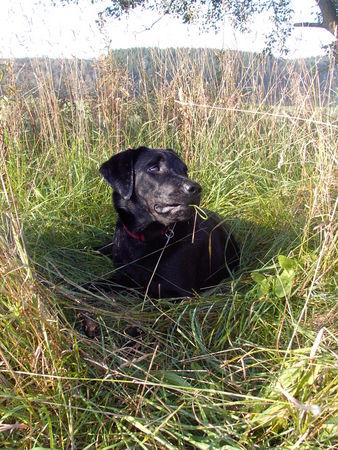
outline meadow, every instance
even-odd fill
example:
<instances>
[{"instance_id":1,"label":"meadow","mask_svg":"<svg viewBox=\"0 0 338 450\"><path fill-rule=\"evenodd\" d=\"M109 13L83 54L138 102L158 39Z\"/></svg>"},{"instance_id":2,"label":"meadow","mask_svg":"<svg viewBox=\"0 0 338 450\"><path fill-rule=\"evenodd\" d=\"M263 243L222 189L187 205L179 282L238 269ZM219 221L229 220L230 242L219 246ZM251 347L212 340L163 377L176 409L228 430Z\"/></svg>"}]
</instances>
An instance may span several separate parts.
<instances>
[{"instance_id":1,"label":"meadow","mask_svg":"<svg viewBox=\"0 0 338 450\"><path fill-rule=\"evenodd\" d=\"M166 53L164 60L158 50L150 50L154 69L151 74L141 54L136 59L138 78L112 54L94 62L95 92L90 92L78 61L60 61L59 82L67 75L67 99L58 97L58 80L52 75L50 61L29 61L36 88L24 92L10 61L3 69L7 87L0 98L0 242L0 447L24 449L297 449L332 449L337 439L337 351L336 226L336 167L337 117L334 67L330 65L324 80L317 67L291 61L282 68L266 56L252 55L247 58L228 52L217 52L217 65L202 51L192 57L187 50ZM216 211L226 219L241 247L241 268L236 274L209 293L180 300L140 298L132 293L90 293L80 286L99 277L108 277L115 271L111 261L93 249L112 237L116 217L111 201L111 191L98 174L99 165L114 153L141 145L174 148L189 165L189 175L203 185L202 206ZM133 339L127 331L136 326L141 334ZM83 325L95 330L90 338Z\"/></svg>"}]
</instances>

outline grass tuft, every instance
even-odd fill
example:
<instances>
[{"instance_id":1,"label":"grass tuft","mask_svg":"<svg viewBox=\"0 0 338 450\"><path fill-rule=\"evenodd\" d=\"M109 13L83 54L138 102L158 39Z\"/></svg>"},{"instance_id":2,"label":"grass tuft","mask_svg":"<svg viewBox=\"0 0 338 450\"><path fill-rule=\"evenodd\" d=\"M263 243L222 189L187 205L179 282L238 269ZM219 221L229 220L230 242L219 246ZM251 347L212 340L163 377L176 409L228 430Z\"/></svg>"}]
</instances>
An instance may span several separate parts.
<instances>
[{"instance_id":1,"label":"grass tuft","mask_svg":"<svg viewBox=\"0 0 338 450\"><path fill-rule=\"evenodd\" d=\"M69 100L59 100L47 59L44 71L36 61L30 61L38 84L35 96L20 90L14 75L5 95L0 97L1 209L0 242L0 447L5 448L97 449L120 448L165 449L332 448L335 444L337 392L335 336L337 317L335 269L336 261L335 191L337 114L331 101L333 72L329 72L324 88L317 72L301 65L280 73L280 66L272 67L268 99L262 79L268 59L254 56L248 61L227 53L218 55L218 67L202 52L193 57L181 49L179 58L168 51L165 65L160 52L152 51L153 63L159 70L150 78L140 56L135 62L139 76L137 80L111 56L96 62L96 92L89 94L76 62L63 61ZM179 302L168 299L144 301L132 292L121 294L89 293L79 286L96 278L108 277L114 270L112 262L92 249L110 240L116 218L109 192L97 173L100 163L119 149L141 145L175 147L188 164L191 176L203 185L203 206L224 216L241 245L241 271L212 291ZM251 79L250 90L244 91L241 81ZM233 73L240 73L244 79L234 81ZM85 333L86 327L93 331L91 339ZM136 337L129 331L138 328Z\"/></svg>"}]
</instances>

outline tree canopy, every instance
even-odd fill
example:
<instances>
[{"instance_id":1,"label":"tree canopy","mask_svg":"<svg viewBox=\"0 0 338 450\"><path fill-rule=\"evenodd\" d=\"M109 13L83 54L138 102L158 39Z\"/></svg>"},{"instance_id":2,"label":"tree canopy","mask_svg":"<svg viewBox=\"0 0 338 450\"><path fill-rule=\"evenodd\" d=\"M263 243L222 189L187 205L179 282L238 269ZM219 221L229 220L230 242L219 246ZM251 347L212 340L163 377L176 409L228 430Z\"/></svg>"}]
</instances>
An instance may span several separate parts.
<instances>
[{"instance_id":1,"label":"tree canopy","mask_svg":"<svg viewBox=\"0 0 338 450\"><path fill-rule=\"evenodd\" d=\"M178 18L187 24L198 23L204 31L211 28L218 29L222 26L222 20L227 16L231 21L233 26L243 32L247 31L254 16L265 12L269 13L273 24L273 31L266 31L266 49L270 50L274 48L286 52L286 41L291 32L292 27L313 27L327 29L336 39L334 46L337 53L338 23L337 13L338 9L338 0L316 0L319 8L318 20L314 22L303 22L292 24L291 19L292 15L291 0L110 0L109 4L102 11L100 15L102 21L109 17L120 18L136 8L156 11L164 16L169 15ZM78 0L59 0L62 3L78 3ZM89 0L93 3L97 3L103 0ZM57 0L53 0L54 5Z\"/></svg>"}]
</instances>

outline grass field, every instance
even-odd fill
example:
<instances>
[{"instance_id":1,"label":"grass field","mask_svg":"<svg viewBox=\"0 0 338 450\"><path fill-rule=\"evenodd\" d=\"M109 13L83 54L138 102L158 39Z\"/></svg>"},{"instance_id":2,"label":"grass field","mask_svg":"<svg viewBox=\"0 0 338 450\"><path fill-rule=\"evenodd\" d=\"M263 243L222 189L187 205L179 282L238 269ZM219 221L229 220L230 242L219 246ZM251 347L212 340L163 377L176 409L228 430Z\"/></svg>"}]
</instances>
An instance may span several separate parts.
<instances>
[{"instance_id":1,"label":"grass field","mask_svg":"<svg viewBox=\"0 0 338 450\"><path fill-rule=\"evenodd\" d=\"M267 102L262 86L264 58L255 56L243 69L251 74L250 96L233 83L233 73L245 62L222 53L222 73L217 86L215 68L206 60L190 60L182 50L182 57L168 62L150 79L140 59L140 78L136 81L110 57L97 62L98 79L96 97L86 95L86 82L69 60L63 63L70 76L68 101L59 101L48 68L44 73L31 61L38 88L34 94L21 92L9 65L7 69L13 83L0 99L1 207L0 243L0 448L41 449L262 449L271 448L302 449L333 448L337 434L337 341L335 336L337 320L335 266L337 260L335 231L337 112L334 107L334 74L330 70L326 84L319 89L318 74L305 68L296 71L290 62L286 73L272 72L268 97L272 99L280 79L288 77L277 103ZM116 217L111 202L111 192L98 174L98 166L114 152L140 145L175 148L188 164L191 176L203 185L203 205L226 218L241 246L243 264L234 279L228 280L208 295L178 301L141 299L131 294L91 294L73 289L87 281L110 274L114 269L111 262L91 249L111 237ZM84 333L83 321L87 314L97 331L94 339ZM126 331L136 325L142 334L133 342ZM173 75L169 83L165 74L168 69ZM207 81L201 74L202 70L210 75Z\"/></svg>"}]
</instances>

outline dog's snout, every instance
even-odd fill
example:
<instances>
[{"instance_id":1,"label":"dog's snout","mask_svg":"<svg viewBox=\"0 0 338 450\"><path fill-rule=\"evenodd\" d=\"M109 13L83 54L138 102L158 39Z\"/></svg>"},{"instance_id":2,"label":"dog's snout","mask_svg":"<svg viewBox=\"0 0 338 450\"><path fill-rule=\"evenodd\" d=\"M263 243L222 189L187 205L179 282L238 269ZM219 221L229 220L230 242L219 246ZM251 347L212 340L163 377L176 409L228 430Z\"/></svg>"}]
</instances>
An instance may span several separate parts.
<instances>
[{"instance_id":1,"label":"dog's snout","mask_svg":"<svg viewBox=\"0 0 338 450\"><path fill-rule=\"evenodd\" d=\"M202 189L200 185L199 184L195 182L189 181L190 182L185 182L183 186L186 193L193 195L197 195L201 194Z\"/></svg>"}]
</instances>

